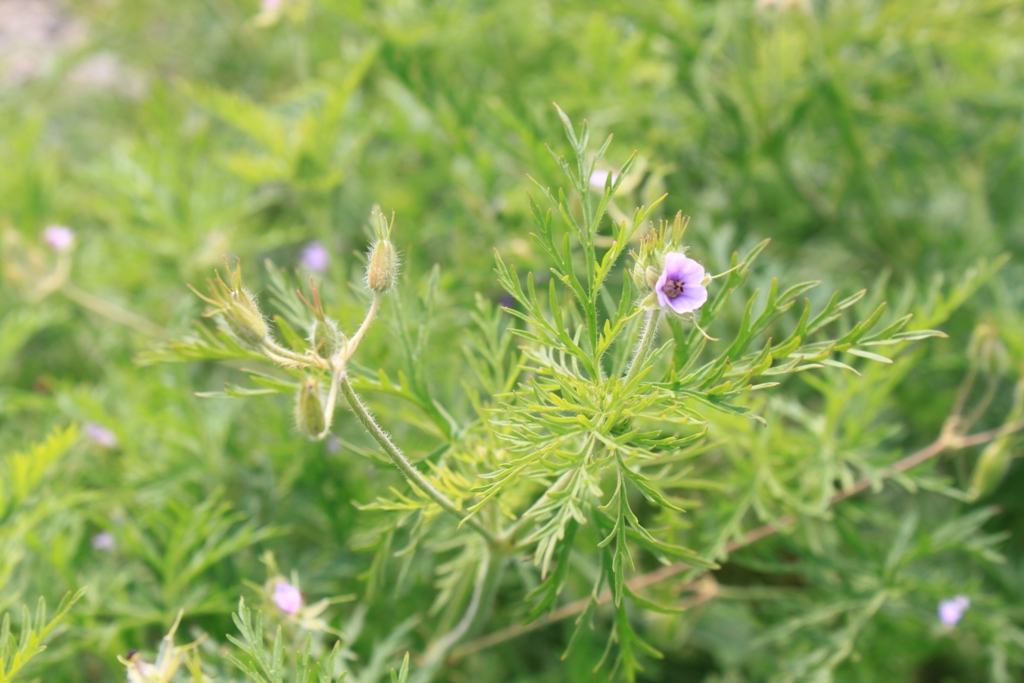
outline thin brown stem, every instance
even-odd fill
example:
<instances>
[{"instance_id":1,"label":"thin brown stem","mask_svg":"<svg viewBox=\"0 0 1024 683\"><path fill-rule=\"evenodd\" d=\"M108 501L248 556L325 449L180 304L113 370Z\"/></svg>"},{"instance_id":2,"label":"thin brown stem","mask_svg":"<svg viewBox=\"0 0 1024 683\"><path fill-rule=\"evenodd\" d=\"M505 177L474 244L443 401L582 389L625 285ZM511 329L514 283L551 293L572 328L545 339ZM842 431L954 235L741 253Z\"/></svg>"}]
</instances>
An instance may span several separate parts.
<instances>
[{"instance_id":1,"label":"thin brown stem","mask_svg":"<svg viewBox=\"0 0 1024 683\"><path fill-rule=\"evenodd\" d=\"M958 436L954 431L962 405L948 419L939 437L932 443L898 461L877 477L860 479L851 486L835 493L828 502L830 506L854 496L889 478L895 473L902 473L935 457L948 450L957 450L985 443L1017 431L1024 430L1024 420L967 436ZM565 604L547 615L529 624L508 627L469 642L453 651L451 659L458 659L472 653L498 644L583 612L592 600L588 597ZM728 554L775 534L796 522L796 517L790 513L779 518L777 522L759 526L727 544L724 551ZM684 562L677 562L633 578L626 583L632 591L638 591L693 569L692 565ZM596 598L599 605L611 600L612 594L607 589ZM692 589L705 577L700 577L683 587Z\"/></svg>"}]
</instances>

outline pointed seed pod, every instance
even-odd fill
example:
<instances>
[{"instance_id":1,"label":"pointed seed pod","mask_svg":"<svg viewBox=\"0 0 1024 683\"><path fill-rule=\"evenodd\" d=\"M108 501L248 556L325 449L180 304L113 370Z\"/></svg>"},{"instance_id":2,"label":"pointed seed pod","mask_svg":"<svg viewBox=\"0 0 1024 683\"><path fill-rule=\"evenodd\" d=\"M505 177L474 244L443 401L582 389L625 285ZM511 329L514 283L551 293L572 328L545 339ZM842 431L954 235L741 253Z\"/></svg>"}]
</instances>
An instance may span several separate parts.
<instances>
[{"instance_id":1,"label":"pointed seed pod","mask_svg":"<svg viewBox=\"0 0 1024 683\"><path fill-rule=\"evenodd\" d=\"M318 440L324 436L327 430L327 426L317 380L312 377L305 377L298 392L296 408L296 422L299 429L305 436L313 440Z\"/></svg>"}]
</instances>

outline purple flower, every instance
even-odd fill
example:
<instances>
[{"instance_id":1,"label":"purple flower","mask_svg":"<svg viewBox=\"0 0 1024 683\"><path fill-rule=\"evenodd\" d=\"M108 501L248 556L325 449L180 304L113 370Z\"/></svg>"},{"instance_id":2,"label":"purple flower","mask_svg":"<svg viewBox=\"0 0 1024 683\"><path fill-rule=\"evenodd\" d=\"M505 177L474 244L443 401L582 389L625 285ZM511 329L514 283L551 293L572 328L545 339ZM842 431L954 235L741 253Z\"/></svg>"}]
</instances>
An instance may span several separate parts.
<instances>
[{"instance_id":1,"label":"purple flower","mask_svg":"<svg viewBox=\"0 0 1024 683\"><path fill-rule=\"evenodd\" d=\"M297 612L302 605L302 596L300 590L282 579L276 584L273 597L275 604L283 611L289 614L293 614Z\"/></svg>"},{"instance_id":2,"label":"purple flower","mask_svg":"<svg viewBox=\"0 0 1024 683\"><path fill-rule=\"evenodd\" d=\"M74 232L71 228L60 225L50 225L43 230L43 238L52 249L59 252L64 252L71 248L74 241Z\"/></svg>"},{"instance_id":3,"label":"purple flower","mask_svg":"<svg viewBox=\"0 0 1024 683\"><path fill-rule=\"evenodd\" d=\"M105 531L95 534L91 539L91 544L94 550L112 551L116 546L116 540L112 533Z\"/></svg>"},{"instance_id":4,"label":"purple flower","mask_svg":"<svg viewBox=\"0 0 1024 683\"><path fill-rule=\"evenodd\" d=\"M656 284L655 289L658 301L661 306L670 306L675 312L680 314L697 310L707 301L708 293L704 285L705 271L702 265L680 252L670 252L665 255L665 267Z\"/></svg>"},{"instance_id":5,"label":"purple flower","mask_svg":"<svg viewBox=\"0 0 1024 683\"><path fill-rule=\"evenodd\" d=\"M313 272L323 272L327 270L330 264L330 256L329 252L322 242L318 240L313 240L305 245L301 253L300 260L302 267Z\"/></svg>"},{"instance_id":6,"label":"purple flower","mask_svg":"<svg viewBox=\"0 0 1024 683\"><path fill-rule=\"evenodd\" d=\"M970 600L967 596L961 595L957 595L951 599L940 601L938 608L938 615L940 620L946 627L955 627L962 618L964 613L970 607Z\"/></svg>"},{"instance_id":7,"label":"purple flower","mask_svg":"<svg viewBox=\"0 0 1024 683\"><path fill-rule=\"evenodd\" d=\"M614 185L618 177L618 174L607 170L595 170L591 175L589 179L589 184L593 187L599 189L604 189L609 177L611 177L611 181Z\"/></svg>"},{"instance_id":8,"label":"purple flower","mask_svg":"<svg viewBox=\"0 0 1024 683\"><path fill-rule=\"evenodd\" d=\"M110 430L94 422L88 422L84 427L84 432L86 437L98 445L104 448L115 448L119 443L116 435Z\"/></svg>"}]
</instances>

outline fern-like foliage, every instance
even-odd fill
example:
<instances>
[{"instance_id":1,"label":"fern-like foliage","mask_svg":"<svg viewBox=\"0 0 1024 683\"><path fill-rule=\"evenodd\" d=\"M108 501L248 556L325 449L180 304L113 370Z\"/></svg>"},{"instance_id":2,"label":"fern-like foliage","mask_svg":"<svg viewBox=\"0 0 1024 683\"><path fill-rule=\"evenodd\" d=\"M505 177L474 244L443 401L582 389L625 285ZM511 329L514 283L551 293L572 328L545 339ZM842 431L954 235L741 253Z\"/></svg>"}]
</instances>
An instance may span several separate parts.
<instances>
[{"instance_id":1,"label":"fern-like foliage","mask_svg":"<svg viewBox=\"0 0 1024 683\"><path fill-rule=\"evenodd\" d=\"M23 607L20 623L20 635L12 629L10 614L6 613L0 623L0 683L9 683L31 660L45 649L44 643L60 625L66 615L85 592L84 588L73 594L66 595L59 604L53 618L48 618L45 600L40 597L34 615L27 607Z\"/></svg>"},{"instance_id":2,"label":"fern-like foliage","mask_svg":"<svg viewBox=\"0 0 1024 683\"><path fill-rule=\"evenodd\" d=\"M254 359L260 354L278 366L277 374L246 369L253 387L228 386L216 395L233 397L298 392L302 407L301 386L331 385L322 424L331 425L338 387L381 453L339 439L354 451L397 465L410 483L361 506L385 519L358 544L375 551L370 590L382 582L384 566L393 553L403 557L399 583L419 551L446 554L437 567L436 610L466 609L456 628L434 642L420 673L427 678L443 653L477 624L510 561L532 560L538 574L528 582L529 620L553 610L580 563L588 567L589 601L569 647L592 621L608 590L613 610L604 663L628 680L634 680L645 658L661 656L633 627L634 610L673 611L629 587L629 576L653 564L685 563L693 572L716 568L752 509L766 522L797 513L817 513L833 493L836 477L823 478L816 505L765 466L751 476L754 487L733 503L701 457L724 444L708 438L731 423L738 441L780 414L769 397L788 375L845 374L854 387L865 364L893 366L894 348L943 334L918 323L907 310L893 315L864 291L809 300L817 281L785 284L771 277L763 292L748 285L767 240L729 257L721 272L708 274L709 301L698 310L681 316L658 305L651 272L667 252L685 253L686 218L654 224L649 218L665 197L621 220L606 220L613 196L632 170L633 156L598 189L590 184L612 139L591 155L586 122L579 132L559 109L572 152L570 159L551 152L571 187L569 193L536 184L541 199L530 198L537 245L549 261L549 270L522 274L500 254L496 257L497 277L512 303L500 310L480 298L472 317L477 330L464 349L472 375L462 382L473 410L464 418L438 401L427 380L424 350L436 312L439 271L434 268L419 299L389 297L381 315L396 345L398 368L371 370L354 357L355 346L383 300L378 293L352 344L322 356L315 325L343 326L326 317L316 291L306 309L285 275L268 263L276 328L254 353L225 332L209 332L160 347L147 361ZM282 683L289 668L279 637L267 651L261 620L241 606L237 618L245 657L237 661L257 683ZM356 390L388 396L401 418L438 441L437 448L409 461L354 394ZM690 510L715 495L715 510L730 510L711 533L696 526ZM843 462L835 470L845 482L850 468ZM632 263L622 261L639 241ZM942 322L933 309L924 322ZM395 539L404 539L404 549L394 553Z\"/></svg>"}]
</instances>

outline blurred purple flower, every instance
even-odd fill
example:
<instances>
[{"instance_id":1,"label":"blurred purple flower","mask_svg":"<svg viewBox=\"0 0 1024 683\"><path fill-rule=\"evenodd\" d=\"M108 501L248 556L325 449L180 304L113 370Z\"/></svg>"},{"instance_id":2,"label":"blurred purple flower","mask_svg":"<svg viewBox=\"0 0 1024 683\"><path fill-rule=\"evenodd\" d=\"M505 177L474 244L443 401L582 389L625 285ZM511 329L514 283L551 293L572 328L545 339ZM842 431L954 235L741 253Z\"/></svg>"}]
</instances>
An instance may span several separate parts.
<instances>
[{"instance_id":1,"label":"blurred purple flower","mask_svg":"<svg viewBox=\"0 0 1024 683\"><path fill-rule=\"evenodd\" d=\"M614 185L618 177L618 174L607 170L596 170L590 175L589 183L592 187L603 190L610 175L611 181Z\"/></svg>"},{"instance_id":2,"label":"blurred purple flower","mask_svg":"<svg viewBox=\"0 0 1024 683\"><path fill-rule=\"evenodd\" d=\"M98 445L104 448L115 448L119 443L116 435L110 430L94 422L85 423L84 432L86 437Z\"/></svg>"},{"instance_id":3,"label":"blurred purple flower","mask_svg":"<svg viewBox=\"0 0 1024 683\"><path fill-rule=\"evenodd\" d=\"M330 253L323 243L318 240L313 240L305 245L301 253L300 260L302 267L313 272L323 272L327 270L330 264Z\"/></svg>"},{"instance_id":4,"label":"blurred purple flower","mask_svg":"<svg viewBox=\"0 0 1024 683\"><path fill-rule=\"evenodd\" d=\"M962 618L964 613L969 608L971 600L966 596L962 595L957 595L951 599L940 601L938 608L938 615L940 620L945 626L950 627L956 626Z\"/></svg>"},{"instance_id":5,"label":"blurred purple flower","mask_svg":"<svg viewBox=\"0 0 1024 683\"><path fill-rule=\"evenodd\" d=\"M665 267L655 286L658 301L661 306L669 306L677 313L685 313L697 310L707 301L708 293L704 285L705 271L702 265L679 252L671 252L665 255Z\"/></svg>"},{"instance_id":6,"label":"blurred purple flower","mask_svg":"<svg viewBox=\"0 0 1024 683\"><path fill-rule=\"evenodd\" d=\"M273 599L276 605L283 611L289 614L294 614L302 607L302 598L300 590L282 579L277 584L274 591Z\"/></svg>"},{"instance_id":7,"label":"blurred purple flower","mask_svg":"<svg viewBox=\"0 0 1024 683\"><path fill-rule=\"evenodd\" d=\"M71 248L74 241L74 232L71 228L60 225L50 225L44 229L43 234L44 241L54 250L60 252L64 252Z\"/></svg>"},{"instance_id":8,"label":"blurred purple flower","mask_svg":"<svg viewBox=\"0 0 1024 683\"><path fill-rule=\"evenodd\" d=\"M263 12L275 12L281 7L283 0L262 0L261 7Z\"/></svg>"},{"instance_id":9,"label":"blurred purple flower","mask_svg":"<svg viewBox=\"0 0 1024 683\"><path fill-rule=\"evenodd\" d=\"M113 550L116 546L116 540L112 533L106 531L95 534L91 539L91 544L94 550L99 550L108 551Z\"/></svg>"}]
</instances>

